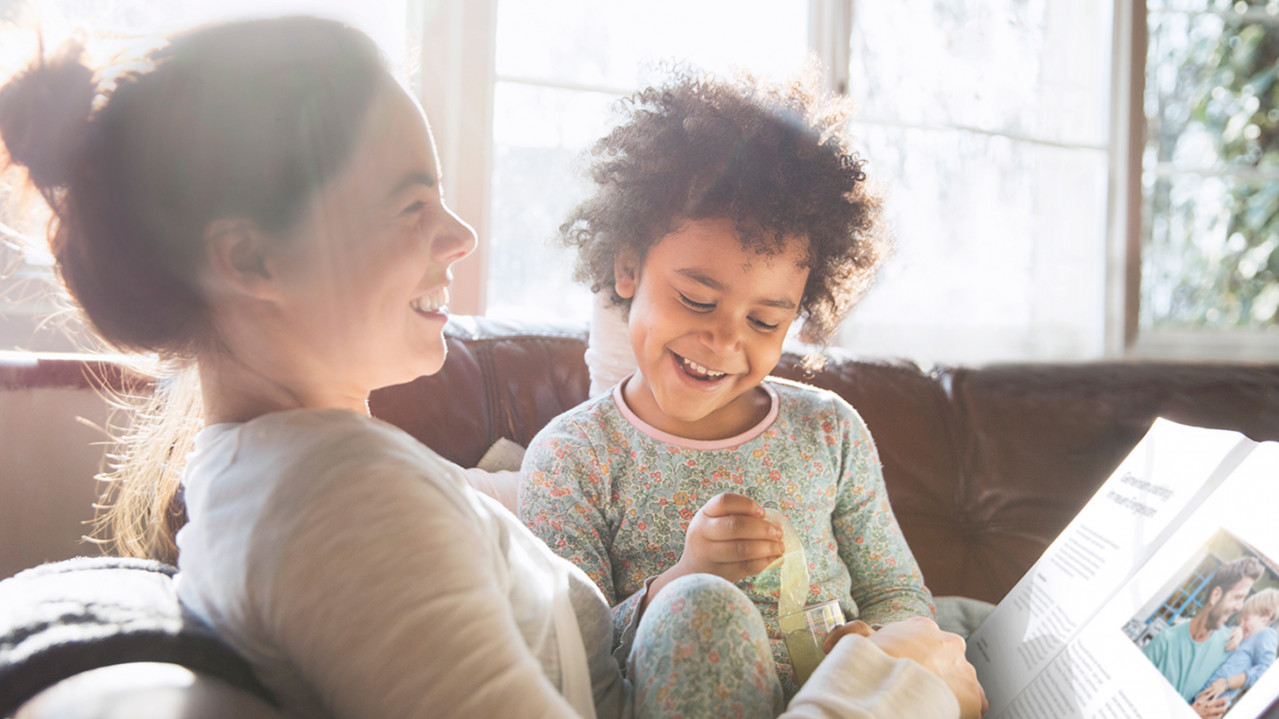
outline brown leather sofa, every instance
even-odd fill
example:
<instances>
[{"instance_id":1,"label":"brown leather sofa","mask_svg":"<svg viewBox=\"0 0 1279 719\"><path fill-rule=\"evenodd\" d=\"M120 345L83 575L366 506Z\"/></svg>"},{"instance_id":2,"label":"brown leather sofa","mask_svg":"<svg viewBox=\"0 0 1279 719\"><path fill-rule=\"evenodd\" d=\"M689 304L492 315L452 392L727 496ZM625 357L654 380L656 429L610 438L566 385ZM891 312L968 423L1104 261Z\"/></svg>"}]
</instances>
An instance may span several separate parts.
<instances>
[{"instance_id":1,"label":"brown leather sofa","mask_svg":"<svg viewBox=\"0 0 1279 719\"><path fill-rule=\"evenodd\" d=\"M1126 362L921 367L908 361L864 359L833 351L824 369L808 375L794 353L785 355L775 374L835 390L861 412L877 442L890 497L899 521L934 595L961 595L996 603L1032 564L1159 415L1186 424L1238 430L1257 440L1279 440L1279 364ZM374 415L398 425L461 466L474 466L489 447L503 437L525 446L549 419L587 398L584 326L509 322L454 317L448 329L449 359L439 374L375 392L369 402ZM67 661L59 677L56 656L49 684L69 676L28 703L19 717L108 716L101 708L168 706L167 711L129 714L138 716L273 715L260 688L239 681L241 665L222 672L216 662L185 662L173 653L117 652L102 670ZM27 699L39 686L16 689L4 667L6 646L0 643L0 717L7 711L4 700ZM234 654L218 658L234 666Z\"/></svg>"}]
</instances>

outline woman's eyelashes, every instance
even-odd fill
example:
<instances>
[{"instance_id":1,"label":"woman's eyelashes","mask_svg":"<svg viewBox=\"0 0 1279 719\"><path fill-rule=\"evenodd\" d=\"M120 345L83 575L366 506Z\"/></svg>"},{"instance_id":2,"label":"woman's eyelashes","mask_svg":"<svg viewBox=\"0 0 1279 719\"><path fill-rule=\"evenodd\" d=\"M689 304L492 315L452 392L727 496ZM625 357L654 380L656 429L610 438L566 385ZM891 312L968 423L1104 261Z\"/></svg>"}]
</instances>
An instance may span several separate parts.
<instances>
[{"instance_id":1,"label":"woman's eyelashes","mask_svg":"<svg viewBox=\"0 0 1279 719\"><path fill-rule=\"evenodd\" d=\"M712 311L717 305L712 302L701 302L694 300L681 292L676 292L682 304L683 304L695 312L704 313ZM752 317L747 317L747 320L757 329L763 332L771 332L776 330L780 327L780 323L771 323Z\"/></svg>"}]
</instances>

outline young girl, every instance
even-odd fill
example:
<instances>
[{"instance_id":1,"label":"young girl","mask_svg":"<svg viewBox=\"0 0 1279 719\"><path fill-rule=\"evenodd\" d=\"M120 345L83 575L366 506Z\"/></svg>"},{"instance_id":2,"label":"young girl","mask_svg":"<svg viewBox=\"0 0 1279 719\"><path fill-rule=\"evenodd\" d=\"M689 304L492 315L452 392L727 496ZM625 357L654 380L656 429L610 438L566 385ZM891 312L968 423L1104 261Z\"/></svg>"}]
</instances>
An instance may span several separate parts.
<instances>
[{"instance_id":1,"label":"young girl","mask_svg":"<svg viewBox=\"0 0 1279 719\"><path fill-rule=\"evenodd\" d=\"M292 17L216 25L180 35L104 85L74 47L44 59L0 89L0 133L9 163L21 166L56 214L50 241L60 276L96 330L117 349L157 353L186 367L198 380L195 444L163 437L154 453L128 448L125 459L160 458L160 466L119 474L117 549L172 559L176 540L178 598L246 657L289 715L299 717L462 717L770 716L974 716L979 690L959 643L924 623L841 641L802 693L785 706L771 681L764 627L735 587L710 576L670 584L632 637L627 681L614 657L609 609L591 580L549 550L496 502L473 491L458 469L398 429L368 416L369 391L437 371L443 363L451 265L475 247L476 236L443 202L440 168L425 117L414 98L394 80L370 39L338 22ZM136 436L145 438L152 414L139 414ZM159 386L161 405L174 387Z\"/></svg>"},{"instance_id":2,"label":"young girl","mask_svg":"<svg viewBox=\"0 0 1279 719\"><path fill-rule=\"evenodd\" d=\"M668 84L643 91L629 101L630 118L595 146L597 192L564 225L565 240L579 251L578 275L624 308L637 370L609 391L558 417L533 440L524 459L520 517L550 546L594 578L614 608L615 629L622 637L674 578L704 571L738 583L759 609L768 625L778 674L788 695L797 688L778 626L779 570L761 571L782 553L781 528L763 519L765 507L786 514L802 539L811 580L807 603L837 599L847 618L878 625L933 613L930 595L892 514L871 435L855 410L833 393L767 377L778 361L791 323L803 317L803 337L819 342L829 335L866 285L881 255L877 200L867 189L861 161L847 148L845 108L802 82L775 87L752 80L677 75Z\"/></svg>"}]
</instances>

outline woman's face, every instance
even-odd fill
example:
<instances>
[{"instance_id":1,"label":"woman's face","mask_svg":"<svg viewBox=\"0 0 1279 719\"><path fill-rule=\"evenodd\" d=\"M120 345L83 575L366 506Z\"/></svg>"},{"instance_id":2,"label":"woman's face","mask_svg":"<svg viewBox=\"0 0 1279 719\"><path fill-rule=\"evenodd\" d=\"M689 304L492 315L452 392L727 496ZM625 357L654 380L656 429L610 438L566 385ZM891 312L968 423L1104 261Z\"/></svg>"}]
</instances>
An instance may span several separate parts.
<instances>
[{"instance_id":1,"label":"woman's face","mask_svg":"<svg viewBox=\"0 0 1279 719\"><path fill-rule=\"evenodd\" d=\"M389 80L376 92L345 170L322 187L282 245L281 282L282 337L277 340L295 344L292 352L305 376L297 379L356 399L379 387L405 382L438 371L445 359L443 335L451 278L450 266L473 250L477 242L473 230L449 210L442 200L440 172L427 122L420 108L399 85Z\"/></svg>"}]
</instances>

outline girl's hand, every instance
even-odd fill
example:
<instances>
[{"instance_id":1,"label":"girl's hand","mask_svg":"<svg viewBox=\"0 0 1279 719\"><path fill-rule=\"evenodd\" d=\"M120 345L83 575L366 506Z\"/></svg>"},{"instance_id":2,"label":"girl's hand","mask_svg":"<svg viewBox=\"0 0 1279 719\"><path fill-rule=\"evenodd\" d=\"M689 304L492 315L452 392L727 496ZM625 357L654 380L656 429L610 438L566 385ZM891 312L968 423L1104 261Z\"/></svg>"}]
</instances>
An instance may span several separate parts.
<instances>
[{"instance_id":1,"label":"girl's hand","mask_svg":"<svg viewBox=\"0 0 1279 719\"><path fill-rule=\"evenodd\" d=\"M743 495L726 492L711 498L693 517L686 532L685 546L678 562L657 576L650 583L643 602L645 608L666 584L682 576L697 573L713 574L732 582L757 574L784 554L781 528L764 520L764 509L753 500Z\"/></svg>"},{"instance_id":2,"label":"girl's hand","mask_svg":"<svg viewBox=\"0 0 1279 719\"><path fill-rule=\"evenodd\" d=\"M676 565L680 575L698 573L714 574L732 582L757 574L783 555L782 529L764 519L764 509L751 498L739 494L727 492L714 496L698 511L689 524L682 556Z\"/></svg>"},{"instance_id":3,"label":"girl's hand","mask_svg":"<svg viewBox=\"0 0 1279 719\"><path fill-rule=\"evenodd\" d=\"M839 626L834 629L827 635L823 641L822 650L824 654L829 654L833 649L838 640L844 636L852 634L868 637L872 636L876 630L864 621L857 619Z\"/></svg>"}]
</instances>

